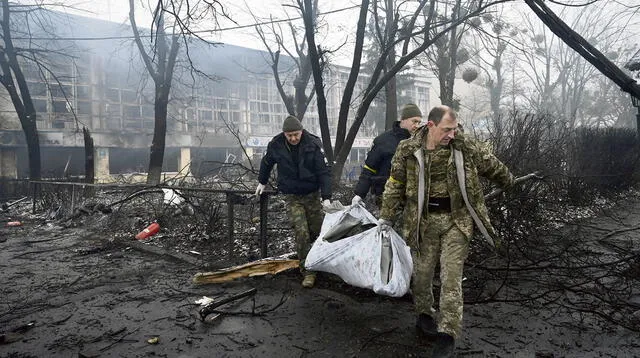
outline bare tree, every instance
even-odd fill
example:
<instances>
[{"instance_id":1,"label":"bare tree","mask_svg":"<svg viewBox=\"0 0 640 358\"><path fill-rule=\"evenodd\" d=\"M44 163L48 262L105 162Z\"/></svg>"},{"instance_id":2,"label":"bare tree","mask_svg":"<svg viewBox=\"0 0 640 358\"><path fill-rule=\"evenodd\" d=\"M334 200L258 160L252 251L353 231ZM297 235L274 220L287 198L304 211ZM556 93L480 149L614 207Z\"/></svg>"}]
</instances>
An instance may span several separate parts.
<instances>
[{"instance_id":1,"label":"bare tree","mask_svg":"<svg viewBox=\"0 0 640 358\"><path fill-rule=\"evenodd\" d=\"M177 54L180 45L179 38L179 33L175 26L171 27L170 44L168 43L164 20L165 14L163 2L159 1L156 6L153 20L156 31L150 47L145 47L135 20L135 9L134 0L129 0L130 11L129 17L137 46L146 68L154 82L155 86L154 109L154 133L150 150L150 159L147 180L147 184L158 184L160 181L164 156L167 125L167 111Z\"/></svg>"},{"instance_id":2,"label":"bare tree","mask_svg":"<svg viewBox=\"0 0 640 358\"><path fill-rule=\"evenodd\" d=\"M21 124L26 139L29 161L29 175L31 179L40 179L41 173L40 145L36 123L36 112L22 67L18 57L23 56L34 58L34 50L20 48L15 46L13 38L14 26L12 15L20 14L24 17L18 23L28 22L28 13L33 10L19 5L10 4L8 0L2 0L2 19L0 25L2 29L2 47L0 55L0 82L8 92Z\"/></svg>"},{"instance_id":3,"label":"bare tree","mask_svg":"<svg viewBox=\"0 0 640 358\"><path fill-rule=\"evenodd\" d=\"M640 98L640 85L611 61L593 45L583 37L572 29L563 21L548 7L540 0L525 0L526 3L543 22L549 29L602 73L616 83L623 91L627 92L636 98ZM638 129L640 134L640 127Z\"/></svg>"},{"instance_id":4,"label":"bare tree","mask_svg":"<svg viewBox=\"0 0 640 358\"><path fill-rule=\"evenodd\" d=\"M285 42L285 32L279 24L272 21L270 25L256 26L257 33L268 52L270 57L270 65L278 91L284 103L288 114L296 116L301 121L303 121L306 111L314 96L313 88L309 95L307 92L311 77L311 63L308 59L308 52L306 40L303 29L301 35L299 30L292 22L288 22L288 31L293 42L293 51ZM284 51L294 63L295 67L293 71L291 67L281 68L281 55ZM293 94L287 93L287 80L290 80L293 86ZM318 0L314 0L314 6L317 7ZM269 38L273 39L273 44L269 44Z\"/></svg>"},{"instance_id":5,"label":"bare tree","mask_svg":"<svg viewBox=\"0 0 640 358\"><path fill-rule=\"evenodd\" d=\"M157 1L153 13L151 32L146 45L135 21L135 7L134 0L129 0L129 17L134 35L135 42L145 66L155 85L154 106L154 133L150 150L150 156L147 184L156 184L160 182L166 139L168 106L176 68L177 58L181 45L183 45L186 59L190 66L192 76L197 73L214 80L214 78L196 69L189 56L189 50L190 36L196 39L203 40L194 29L198 20L213 20L216 27L218 14L229 18L224 8L219 1L198 1L192 2L180 0Z\"/></svg>"},{"instance_id":6,"label":"bare tree","mask_svg":"<svg viewBox=\"0 0 640 358\"><path fill-rule=\"evenodd\" d=\"M452 27L450 31L441 35L438 40L434 44L435 46L429 47L426 52L430 60L432 69L436 76L439 82L441 103L457 110L460 108L460 100L454 97L454 86L458 67L469 59L469 52L461 46L467 27L466 23L461 23ZM467 10L462 8L462 4L461 0L456 0L451 4L444 2L445 9L438 17L440 21L456 23L459 18L464 15ZM434 36L438 35L438 27L432 30Z\"/></svg>"},{"instance_id":7,"label":"bare tree","mask_svg":"<svg viewBox=\"0 0 640 358\"><path fill-rule=\"evenodd\" d=\"M387 42L387 46L380 51L380 56L363 92L359 97L354 120L347 131L349 112L356 82L360 74L367 15L371 2L367 0L361 2L356 30L352 64L342 97L336 136L335 149L331 147L329 132L326 115L326 104L322 101L324 90L320 66L322 47L316 45L313 18L312 14L314 10L310 0L297 0L305 21L307 41L309 45L309 57L312 62L322 135L326 156L333 163L332 167L334 182L338 182L355 138L369 107L381 89L414 58L423 52L451 30L471 18L483 13L487 8L507 1L476 2L472 1L464 3L465 15L453 20L444 20L436 15L443 4L435 0L421 0L417 4L413 3L409 16L398 16L405 19L403 28L390 32L389 38L394 40ZM388 63L388 57L395 45L402 45L402 49L394 65L383 71ZM402 14L406 8L396 8L397 13Z\"/></svg>"},{"instance_id":8,"label":"bare tree","mask_svg":"<svg viewBox=\"0 0 640 358\"><path fill-rule=\"evenodd\" d=\"M597 97L601 95L611 99L595 68L578 53L557 38L526 9L519 13L515 20L503 12L496 14L486 14L469 22L475 34L468 39L474 49L470 62L480 69L483 84L489 90L490 106L494 117L504 112L502 107L510 101L510 107L536 113L548 113L561 120L572 129L579 124L612 123L616 122L626 106L611 108L606 105L609 115L599 114L593 103L603 101ZM624 58L628 29L633 24L628 21L631 16L628 9L614 7L604 2L589 5L590 12L582 8L562 7L562 15L574 30L587 37L590 44L606 49L606 57L614 61Z\"/></svg>"}]
</instances>

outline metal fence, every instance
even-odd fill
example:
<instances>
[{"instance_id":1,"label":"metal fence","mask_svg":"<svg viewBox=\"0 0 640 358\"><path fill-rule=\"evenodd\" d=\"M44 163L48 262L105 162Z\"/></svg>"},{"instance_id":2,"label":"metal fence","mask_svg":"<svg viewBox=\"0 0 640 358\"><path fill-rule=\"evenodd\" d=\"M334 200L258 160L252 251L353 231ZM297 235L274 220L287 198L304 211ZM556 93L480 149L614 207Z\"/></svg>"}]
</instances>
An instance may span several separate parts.
<instances>
[{"instance_id":1,"label":"metal fence","mask_svg":"<svg viewBox=\"0 0 640 358\"><path fill-rule=\"evenodd\" d=\"M237 231L241 227L260 225L254 234L258 237L260 256L268 257L268 241L267 226L269 209L269 199L276 192L266 191L259 197L255 197L253 191L241 189L217 189L202 187L159 185L154 186L141 184L89 184L84 182L42 181L29 181L27 187L33 198L33 213L45 212L47 217L64 222L73 220L83 215L98 211L120 213L110 225L115 231L127 216L138 216L143 221L162 221L164 226L176 227L178 231L200 231L208 235L225 234L227 244L233 245ZM178 203L167 200L167 194L176 195ZM248 230L248 235L254 235L252 230Z\"/></svg>"}]
</instances>

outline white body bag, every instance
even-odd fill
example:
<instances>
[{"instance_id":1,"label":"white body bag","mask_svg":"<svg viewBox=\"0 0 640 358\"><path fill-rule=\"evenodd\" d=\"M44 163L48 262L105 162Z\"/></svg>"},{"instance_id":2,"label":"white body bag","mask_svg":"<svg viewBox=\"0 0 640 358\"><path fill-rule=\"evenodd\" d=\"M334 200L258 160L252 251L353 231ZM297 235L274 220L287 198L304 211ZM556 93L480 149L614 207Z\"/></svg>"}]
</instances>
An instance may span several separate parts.
<instances>
[{"instance_id":1,"label":"white body bag","mask_svg":"<svg viewBox=\"0 0 640 358\"><path fill-rule=\"evenodd\" d=\"M392 229L379 234L376 224L378 220L361 205L354 205L325 215L320 234L312 246L305 260L305 269L312 271L321 271L336 274L349 284L358 287L372 289L375 293L395 297L400 297L408 293L413 265L409 248L401 237ZM352 236L342 237L362 226L374 226Z\"/></svg>"}]
</instances>

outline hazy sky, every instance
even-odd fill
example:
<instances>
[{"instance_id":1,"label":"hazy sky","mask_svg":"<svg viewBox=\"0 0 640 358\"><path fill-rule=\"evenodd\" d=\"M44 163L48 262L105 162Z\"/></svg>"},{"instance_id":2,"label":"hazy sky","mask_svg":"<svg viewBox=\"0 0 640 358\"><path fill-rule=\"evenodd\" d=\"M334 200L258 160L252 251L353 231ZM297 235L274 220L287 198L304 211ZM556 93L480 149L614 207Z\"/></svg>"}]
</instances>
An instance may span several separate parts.
<instances>
[{"instance_id":1,"label":"hazy sky","mask_svg":"<svg viewBox=\"0 0 640 358\"><path fill-rule=\"evenodd\" d=\"M249 26L258 22L269 22L271 18L276 21L299 17L294 9L282 4L291 4L292 0L245 0L223 1L225 9L236 23L222 19L220 25L221 29L210 35L203 33L203 37L226 43L259 49L265 49L257 36L254 28ZM94 17L120 23L128 23L129 0L107 0L93 1L74 0L64 2L72 5L78 11L69 11L89 17ZM358 15L353 16L355 9L348 11L339 11L344 8L354 7L354 0L322 0L321 5L321 12L327 12L338 11L330 14L324 16L325 21L330 22L333 29L339 26L355 28L355 23ZM136 6L140 8L136 12L136 20L139 27L149 27L151 19L149 11L141 8L156 1L142 0L135 0ZM334 33L331 40L336 41L340 38L344 38ZM251 9L257 19L253 18L247 9ZM348 31L340 31L339 34L346 34ZM280 23L286 26L286 21ZM300 25L302 20L297 20Z\"/></svg>"},{"instance_id":2,"label":"hazy sky","mask_svg":"<svg viewBox=\"0 0 640 358\"><path fill-rule=\"evenodd\" d=\"M290 6L296 0L219 0L225 4L225 9L236 23L220 19L220 26L213 32L200 32L201 36L210 40L262 50L266 49L251 25L256 23L274 21L281 26L286 36L288 32L286 19L292 19L294 24L302 25L298 12ZM347 65L353 49L354 31L357 19L359 0L320 0L320 11L324 25L316 36L316 42L330 49L335 49L344 44L334 56L333 61ZM76 8L75 13L90 17L94 17L119 23L128 23L129 0L60 0ZM149 4L156 4L158 0L135 0L138 27L150 27L151 19ZM628 37L633 36L638 37L638 19L617 18L613 24L631 26L625 31ZM586 8L578 8L551 6L562 19L569 20L562 11L599 11L596 3ZM519 14L516 9L529 13L530 9L520 2L508 3L503 14ZM606 4L625 6L637 5L637 0L617 0ZM202 31L216 28L213 23L203 24ZM34 2L37 0L23 0L22 3ZM518 21L511 19L517 27ZM198 0L191 0L192 5ZM253 12L254 18L249 12Z\"/></svg>"}]
</instances>

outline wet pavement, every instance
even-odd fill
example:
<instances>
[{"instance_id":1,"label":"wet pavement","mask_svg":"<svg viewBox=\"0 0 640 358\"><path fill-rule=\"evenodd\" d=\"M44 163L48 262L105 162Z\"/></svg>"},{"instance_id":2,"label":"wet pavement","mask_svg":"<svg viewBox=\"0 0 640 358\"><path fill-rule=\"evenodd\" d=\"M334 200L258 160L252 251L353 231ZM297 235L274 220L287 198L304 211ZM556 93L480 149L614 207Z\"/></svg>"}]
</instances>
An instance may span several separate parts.
<instances>
[{"instance_id":1,"label":"wet pavement","mask_svg":"<svg viewBox=\"0 0 640 358\"><path fill-rule=\"evenodd\" d=\"M301 288L299 273L291 271L272 276L254 277L223 284L196 285L191 282L194 273L206 271L203 256L190 256L151 249L136 241L109 240L109 233L78 228L63 228L26 222L22 227L0 227L0 263L3 283L0 289L0 323L6 339L0 346L0 357L335 357L431 357L431 344L416 333L410 297L389 298L351 287L328 275L320 275L315 288ZM457 344L456 354L460 357L640 357L640 345L636 332L594 324L592 330L576 329L566 313L529 309L505 303L466 305L464 334ZM196 300L204 296L220 299L252 289L257 288L256 295L220 307L222 314L209 322L200 321ZM208 262L213 266L220 266L221 262Z\"/></svg>"}]
</instances>

